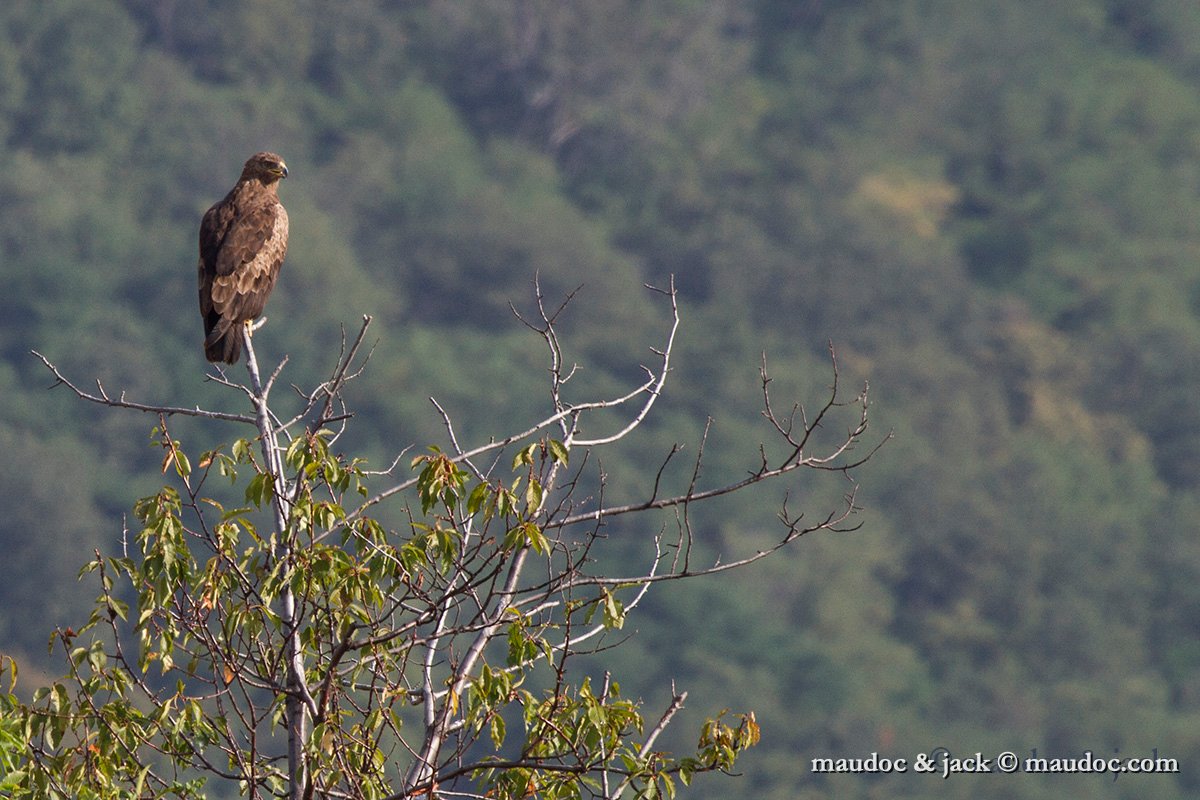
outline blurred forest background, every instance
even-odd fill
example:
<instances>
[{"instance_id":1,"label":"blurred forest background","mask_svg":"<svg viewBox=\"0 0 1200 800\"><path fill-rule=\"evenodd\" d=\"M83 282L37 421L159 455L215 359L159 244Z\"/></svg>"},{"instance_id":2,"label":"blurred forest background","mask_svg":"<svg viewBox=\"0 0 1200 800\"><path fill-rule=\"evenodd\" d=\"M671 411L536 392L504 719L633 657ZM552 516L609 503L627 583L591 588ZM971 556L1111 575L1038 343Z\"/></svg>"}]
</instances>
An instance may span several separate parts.
<instances>
[{"instance_id":1,"label":"blurred forest background","mask_svg":"<svg viewBox=\"0 0 1200 800\"><path fill-rule=\"evenodd\" d=\"M779 397L817 402L831 379L825 344L833 340L847 386L871 379L877 433L897 435L856 477L863 482L861 531L817 536L743 573L657 591L628 645L603 657L626 690L661 706L672 678L692 697L676 738L725 706L758 712L765 742L742 761L745 778L703 780L690 797L825 798L1179 798L1200 796L1200 82L1200 5L1189 0L1065 0L963 3L956 0L343 1L13 0L0 5L0 501L0 649L20 654L34 682L52 625L80 622L96 588L74 576L93 548L119 549L123 515L163 482L145 415L99 411L58 390L29 350L40 350L72 377L148 402L241 408L238 397L206 381L195 292L196 229L202 212L232 185L246 156L263 148L283 154L293 174L280 188L292 220L291 253L256 344L264 361L291 355L283 380L308 387L333 366L341 326L374 314L379 347L351 397L358 415L344 446L384 467L403 446L445 441L427 396L439 397L470 440L508 432L546 412L544 355L507 306L528 307L536 272L550 298L584 285L563 324L567 345L595 393L627 390L668 323L644 284L676 278L686 302L676 370L654 420L607 468L619 493L647 486L671 442L696 443L707 414L716 418L705 474L715 481L751 467L764 437L756 368L765 349ZM811 776L810 757L912 756L941 746L956 752L1175 756L1180 774L1140 776ZM697 532L712 557L769 542L783 486L709 510ZM174 431L194 453L245 432L180 422ZM792 500L820 514L846 487L841 479L802 485ZM645 531L626 531L629 558L644 556Z\"/></svg>"}]
</instances>

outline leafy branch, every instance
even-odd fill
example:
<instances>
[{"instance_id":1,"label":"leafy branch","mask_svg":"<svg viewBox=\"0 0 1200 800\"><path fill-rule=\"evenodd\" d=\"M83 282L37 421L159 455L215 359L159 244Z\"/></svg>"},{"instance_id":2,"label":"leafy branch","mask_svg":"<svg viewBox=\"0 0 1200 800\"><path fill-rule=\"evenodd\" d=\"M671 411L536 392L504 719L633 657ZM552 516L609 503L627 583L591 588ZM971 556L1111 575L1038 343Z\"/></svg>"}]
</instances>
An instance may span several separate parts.
<instances>
[{"instance_id":1,"label":"leafy branch","mask_svg":"<svg viewBox=\"0 0 1200 800\"><path fill-rule=\"evenodd\" d=\"M846 402L840 398L836 357L830 394L810 417L799 404L786 416L775 412L764 358L761 374L764 414L785 455L761 458L740 480L701 486L706 426L684 490L665 492L667 466L682 448L672 447L642 501L615 505L605 502L604 481L586 469L598 452L633 435L663 396L680 319L674 283L652 291L666 301L670 328L640 384L616 398L575 402L566 399L576 368L566 359L556 323L567 302L550 309L537 286L537 318L520 320L544 342L549 356L548 414L517 432L474 447L461 445L451 415L433 400L452 446L409 458L414 477L397 480L337 451L337 442L353 418L344 394L371 356L362 348L371 319L343 343L329 379L308 391L296 390L301 409L282 420L270 399L287 359L264 378L251 342L247 342L248 382L238 384L220 371L209 377L248 399L251 414L146 404L81 389L38 354L56 380L87 402L157 414L155 434L174 482L135 504L134 554L96 557L84 567L102 586L94 611L81 629L55 632L68 665L67 674L25 706L8 693L0 710L0 756L17 764L2 785L14 797L200 797L208 780L237 782L247 798L400 798L459 796L574 798L668 797L699 772L731 771L738 755L760 738L752 712L706 721L695 754L675 758L654 748L688 698L678 691L652 725L609 675L600 687L573 675L573 659L608 646L654 584L715 574L761 560L812 531L853 529L854 487L840 506L806 523L782 504L783 533L775 545L722 562L693 565L692 517L704 502L808 469L847 473L876 452L854 455L868 429L867 387ZM624 576L590 572L611 520L661 510L673 511L678 522L673 540L660 531L644 568ZM168 426L177 414L251 425L256 435L191 457ZM818 448L813 434L846 409L852 410L844 438ZM598 411L627 413L612 433L584 438L580 433ZM228 507L212 482L241 488L241 503ZM389 528L376 513L384 510L407 521ZM0 676L15 679L15 663L0 660Z\"/></svg>"}]
</instances>

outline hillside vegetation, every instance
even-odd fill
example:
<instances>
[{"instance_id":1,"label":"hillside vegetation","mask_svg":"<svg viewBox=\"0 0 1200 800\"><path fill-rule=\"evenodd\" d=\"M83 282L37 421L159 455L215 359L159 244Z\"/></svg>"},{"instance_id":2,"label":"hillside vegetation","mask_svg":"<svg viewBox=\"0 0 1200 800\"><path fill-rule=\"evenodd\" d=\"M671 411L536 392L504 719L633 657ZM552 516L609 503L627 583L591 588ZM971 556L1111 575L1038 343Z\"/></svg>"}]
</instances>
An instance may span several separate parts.
<instances>
[{"instance_id":1,"label":"hillside vegetation","mask_svg":"<svg viewBox=\"0 0 1200 800\"><path fill-rule=\"evenodd\" d=\"M876 432L896 436L860 471L863 529L809 539L783 557L727 579L658 591L621 660L643 680L625 692L664 697L671 679L689 690L697 719L727 706L757 710L765 742L743 760L740 783L701 782L691 796L784 798L1182 798L1200 795L1200 153L1200 5L1170 0L1059 0L1043 3L968 3L933 0L561 3L515 0L397 2L57 0L0 4L0 418L0 649L21 654L30 674L42 663L49 628L74 621L96 590L74 576L93 548L118 549L129 504L162 483L158 453L146 445L152 418L90 409L51 383L33 348L75 378L139 399L184 405L232 402L205 374L195 290L196 230L202 212L231 186L245 158L261 148L282 153L292 173L279 192L291 215L291 251L256 344L261 358L290 357L283 380L307 386L331 368L343 326L373 314L379 343L357 392L352 447L383 467L405 446L445 440L430 394L457 415L466 438L502 434L544 410L540 345L510 313L531 303L535 274L551 299L582 287L564 318L564 336L587 390L626 391L666 322L643 286L675 279L685 300L679 355L661 414L622 464L606 464L618 493L649 484L672 442L695 444L711 414L708 471L729 477L752 462L765 433L757 369L766 350L775 396L816 402L829 382L828 341L849 386L870 379ZM812 776L811 757L913 756L940 746L958 752L1177 757L1181 772L1169 775ZM694 524L711 556L775 535L769 509L732 502ZM180 423L173 431L197 452L231 436L219 427ZM816 512L845 488L835 479L794 493Z\"/></svg>"}]
</instances>

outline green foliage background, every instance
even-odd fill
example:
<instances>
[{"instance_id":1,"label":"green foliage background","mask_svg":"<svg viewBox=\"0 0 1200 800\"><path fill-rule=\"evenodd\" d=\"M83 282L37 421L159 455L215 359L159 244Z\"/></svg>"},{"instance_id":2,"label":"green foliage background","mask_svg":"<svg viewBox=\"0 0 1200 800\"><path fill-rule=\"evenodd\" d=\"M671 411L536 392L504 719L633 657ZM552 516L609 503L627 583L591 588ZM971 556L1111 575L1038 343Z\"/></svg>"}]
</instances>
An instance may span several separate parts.
<instances>
[{"instance_id":1,"label":"green foliage background","mask_svg":"<svg viewBox=\"0 0 1200 800\"><path fill-rule=\"evenodd\" d=\"M257 341L261 353L291 355L286 378L306 386L330 368L341 325L374 314L381 342L357 394L351 446L382 467L404 446L443 439L425 398L435 394L472 438L505 432L545 410L539 344L511 318L508 302L528 308L535 273L551 299L583 285L564 328L588 390L628 388L663 322L641 284L676 277L687 301L675 379L648 433L606 467L618 495L648 483L671 442L696 442L708 413L716 418L706 475L731 477L752 463L766 431L756 412L759 351L767 349L778 395L817 400L829 377L824 343L833 340L846 381L872 380L877 425L897 436L861 473L866 524L859 533L818 537L739 576L659 591L628 646L604 657L623 664L625 691L661 700L672 677L690 691L693 720L729 707L757 709L765 742L745 757L739 795L762 797L1192 797L1200 790L1200 191L1200 5L1172 0L1059 0L1043 3L965 3L934 0L559 3L518 0L383 2L115 0L18 0L0 5L0 495L0 648L20 654L33 682L50 626L74 622L95 589L74 579L93 547L120 548L122 514L163 480L146 438L152 419L94 411L58 390L28 351L36 347L69 374L149 402L230 404L230 396L205 382L194 290L195 234L201 212L227 190L248 154L267 147L285 155L292 173L281 192L293 220L290 256ZM1162 754L1181 760L1177 776L813 777L810 757L912 756L941 746L957 753ZM711 557L769 540L773 497L722 504L697 529ZM199 451L231 434L182 422L173 430ZM817 511L843 488L833 481L802 493ZM730 784L702 781L693 796L726 796ZM645 556L638 530L624 530L628 557Z\"/></svg>"}]
</instances>

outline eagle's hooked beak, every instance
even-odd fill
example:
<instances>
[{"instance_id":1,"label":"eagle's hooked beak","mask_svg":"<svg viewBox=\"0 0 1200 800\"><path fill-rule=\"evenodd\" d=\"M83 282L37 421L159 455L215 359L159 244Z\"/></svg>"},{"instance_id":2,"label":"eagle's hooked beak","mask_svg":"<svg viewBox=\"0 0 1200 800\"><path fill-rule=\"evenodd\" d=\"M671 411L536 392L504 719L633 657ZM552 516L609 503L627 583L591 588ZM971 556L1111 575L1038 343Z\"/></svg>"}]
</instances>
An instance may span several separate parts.
<instances>
[{"instance_id":1,"label":"eagle's hooked beak","mask_svg":"<svg viewBox=\"0 0 1200 800\"><path fill-rule=\"evenodd\" d=\"M278 170L281 178L287 178L289 173L286 164L280 163Z\"/></svg>"}]
</instances>

